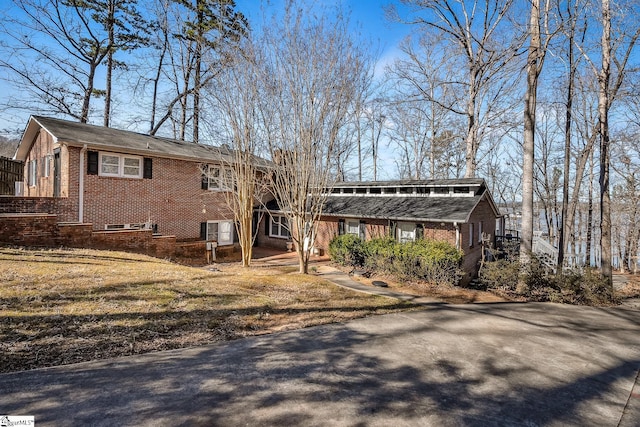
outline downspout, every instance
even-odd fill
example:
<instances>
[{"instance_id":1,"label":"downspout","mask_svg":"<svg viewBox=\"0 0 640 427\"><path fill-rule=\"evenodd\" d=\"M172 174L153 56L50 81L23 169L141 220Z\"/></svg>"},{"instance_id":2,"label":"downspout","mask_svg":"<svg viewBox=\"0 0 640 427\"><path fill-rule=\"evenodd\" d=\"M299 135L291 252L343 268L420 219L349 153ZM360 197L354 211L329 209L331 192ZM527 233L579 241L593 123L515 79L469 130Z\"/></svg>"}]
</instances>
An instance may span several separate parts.
<instances>
[{"instance_id":1,"label":"downspout","mask_svg":"<svg viewBox=\"0 0 640 427\"><path fill-rule=\"evenodd\" d=\"M455 235L455 246L457 250L460 250L461 246L460 241L460 231L459 224L456 222L453 223L455 230L456 234Z\"/></svg>"},{"instance_id":2,"label":"downspout","mask_svg":"<svg viewBox=\"0 0 640 427\"><path fill-rule=\"evenodd\" d=\"M80 152L79 171L79 195L78 202L79 200L78 213L78 222L83 224L83 216L84 194L84 177L85 167L84 162L85 154L87 150L87 146L85 143Z\"/></svg>"}]
</instances>

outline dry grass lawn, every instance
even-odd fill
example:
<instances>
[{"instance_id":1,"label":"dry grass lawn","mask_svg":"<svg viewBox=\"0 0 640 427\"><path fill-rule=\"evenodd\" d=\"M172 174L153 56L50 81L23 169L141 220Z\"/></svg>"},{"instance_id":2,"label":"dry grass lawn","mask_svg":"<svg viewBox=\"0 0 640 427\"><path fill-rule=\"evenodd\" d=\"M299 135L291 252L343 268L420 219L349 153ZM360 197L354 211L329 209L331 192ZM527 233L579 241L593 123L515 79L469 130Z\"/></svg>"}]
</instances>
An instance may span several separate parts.
<instances>
[{"instance_id":1,"label":"dry grass lawn","mask_svg":"<svg viewBox=\"0 0 640 427\"><path fill-rule=\"evenodd\" d=\"M222 265L217 272L181 266L154 258L126 253L88 250L31 250L0 247L0 372L9 372L197 345L284 330L300 328L412 308L410 304L354 292L333 285L317 277L298 274L295 268L281 267L242 269L234 264Z\"/></svg>"}]
</instances>

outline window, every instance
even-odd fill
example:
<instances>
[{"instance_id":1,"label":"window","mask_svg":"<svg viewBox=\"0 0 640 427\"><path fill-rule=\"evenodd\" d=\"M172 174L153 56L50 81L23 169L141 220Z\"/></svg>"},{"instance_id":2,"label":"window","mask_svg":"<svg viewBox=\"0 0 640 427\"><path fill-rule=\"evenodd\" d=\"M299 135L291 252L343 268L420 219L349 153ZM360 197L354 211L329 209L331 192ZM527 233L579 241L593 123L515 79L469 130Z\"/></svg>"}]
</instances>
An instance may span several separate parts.
<instances>
[{"instance_id":1,"label":"window","mask_svg":"<svg viewBox=\"0 0 640 427\"><path fill-rule=\"evenodd\" d=\"M48 155L43 158L43 175L45 178L50 176L50 165L51 157L52 156Z\"/></svg>"},{"instance_id":2,"label":"window","mask_svg":"<svg viewBox=\"0 0 640 427\"><path fill-rule=\"evenodd\" d=\"M449 188L447 187L436 187L434 190L435 194L449 194Z\"/></svg>"},{"instance_id":3,"label":"window","mask_svg":"<svg viewBox=\"0 0 640 427\"><path fill-rule=\"evenodd\" d=\"M149 222L145 223L138 223L116 224L105 224L105 230L138 230L153 229L154 225Z\"/></svg>"},{"instance_id":4,"label":"window","mask_svg":"<svg viewBox=\"0 0 640 427\"><path fill-rule=\"evenodd\" d=\"M290 232L287 219L283 216L274 216L271 218L270 237L286 238L290 238Z\"/></svg>"},{"instance_id":5,"label":"window","mask_svg":"<svg viewBox=\"0 0 640 427\"><path fill-rule=\"evenodd\" d=\"M203 184L202 188L207 189L213 191L222 191L230 189L233 181L233 177L232 170L228 168L224 168L217 166L209 166L207 175L203 176Z\"/></svg>"},{"instance_id":6,"label":"window","mask_svg":"<svg viewBox=\"0 0 640 427\"><path fill-rule=\"evenodd\" d=\"M398 239L400 243L404 243L416 241L415 240L416 235L415 230L415 224L411 223L398 223L397 229L398 231Z\"/></svg>"},{"instance_id":7,"label":"window","mask_svg":"<svg viewBox=\"0 0 640 427\"><path fill-rule=\"evenodd\" d=\"M350 221L346 222L346 234L352 234L358 236L359 236L359 222L357 221Z\"/></svg>"},{"instance_id":8,"label":"window","mask_svg":"<svg viewBox=\"0 0 640 427\"><path fill-rule=\"evenodd\" d=\"M474 225L473 223L469 223L469 247L473 247L474 245Z\"/></svg>"},{"instance_id":9,"label":"window","mask_svg":"<svg viewBox=\"0 0 640 427\"><path fill-rule=\"evenodd\" d=\"M216 241L219 246L229 245L233 243L233 221L208 221L206 224L206 231L205 240L210 241Z\"/></svg>"},{"instance_id":10,"label":"window","mask_svg":"<svg viewBox=\"0 0 640 427\"><path fill-rule=\"evenodd\" d=\"M104 176L134 178L142 178L142 159L141 157L99 152L99 175Z\"/></svg>"},{"instance_id":11,"label":"window","mask_svg":"<svg viewBox=\"0 0 640 427\"><path fill-rule=\"evenodd\" d=\"M34 187L32 186L36 186L37 180L37 160L33 160L29 163L28 174L28 185Z\"/></svg>"},{"instance_id":12,"label":"window","mask_svg":"<svg viewBox=\"0 0 640 427\"><path fill-rule=\"evenodd\" d=\"M478 242L481 243L482 243L483 237L483 222L481 221L479 222L478 233Z\"/></svg>"}]
</instances>

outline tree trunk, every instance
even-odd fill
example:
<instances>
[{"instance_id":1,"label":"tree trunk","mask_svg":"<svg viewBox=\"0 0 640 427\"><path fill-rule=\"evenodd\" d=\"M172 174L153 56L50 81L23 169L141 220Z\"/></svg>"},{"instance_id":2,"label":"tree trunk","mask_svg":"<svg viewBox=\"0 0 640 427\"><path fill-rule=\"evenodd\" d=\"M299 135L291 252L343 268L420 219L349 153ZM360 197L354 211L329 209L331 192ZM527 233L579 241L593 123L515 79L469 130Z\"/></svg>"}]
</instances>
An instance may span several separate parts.
<instances>
[{"instance_id":1,"label":"tree trunk","mask_svg":"<svg viewBox=\"0 0 640 427\"><path fill-rule=\"evenodd\" d=\"M81 112L80 123L87 123L89 114L91 97L94 89L94 82L97 65L96 63L90 65L90 70L88 74L87 81L87 85L84 92L83 102Z\"/></svg>"},{"instance_id":2,"label":"tree trunk","mask_svg":"<svg viewBox=\"0 0 640 427\"><path fill-rule=\"evenodd\" d=\"M467 109L466 113L467 117L467 134L465 142L466 147L465 156L465 178L471 178L475 177L476 163L477 137L476 106L477 91L476 90L476 73L474 68L470 68L469 97L467 103Z\"/></svg>"},{"instance_id":3,"label":"tree trunk","mask_svg":"<svg viewBox=\"0 0 640 427\"><path fill-rule=\"evenodd\" d=\"M541 49L539 0L533 0L531 4L531 12L529 28L530 43L528 52L527 71L527 89L525 93L523 151L523 183L522 206L522 229L521 252L521 262L525 264L529 262L532 254L533 232L533 198L534 190L533 186L535 150L535 120L538 76L540 68Z\"/></svg>"},{"instance_id":4,"label":"tree trunk","mask_svg":"<svg viewBox=\"0 0 640 427\"><path fill-rule=\"evenodd\" d=\"M571 12L571 2L567 1L568 18L571 23L570 32L568 40L569 49L568 54L569 70L565 109L565 137L563 167L563 196L562 201L560 226L558 232L559 241L558 246L558 258L557 262L559 267L558 271L562 271L564 264L564 259L568 244L568 234L567 219L569 199L569 187L571 155L571 140L572 114L574 90L575 69L573 49L574 37L574 30L575 26Z\"/></svg>"},{"instance_id":5,"label":"tree trunk","mask_svg":"<svg viewBox=\"0 0 640 427\"><path fill-rule=\"evenodd\" d=\"M602 274L609 285L612 287L611 214L610 189L609 190L610 144L608 116L610 104L609 99L610 67L612 46L611 45L611 17L609 0L602 0L602 63L600 72L598 77L599 87L598 107L599 119L600 153L600 175L599 179L600 193L601 267Z\"/></svg>"},{"instance_id":6,"label":"tree trunk","mask_svg":"<svg viewBox=\"0 0 640 427\"><path fill-rule=\"evenodd\" d=\"M106 23L108 32L107 59L106 79L105 88L105 99L103 123L105 127L110 127L111 98L112 96L112 85L113 61L113 49L115 42L114 36L115 14L115 0L108 0L108 14Z\"/></svg>"}]
</instances>

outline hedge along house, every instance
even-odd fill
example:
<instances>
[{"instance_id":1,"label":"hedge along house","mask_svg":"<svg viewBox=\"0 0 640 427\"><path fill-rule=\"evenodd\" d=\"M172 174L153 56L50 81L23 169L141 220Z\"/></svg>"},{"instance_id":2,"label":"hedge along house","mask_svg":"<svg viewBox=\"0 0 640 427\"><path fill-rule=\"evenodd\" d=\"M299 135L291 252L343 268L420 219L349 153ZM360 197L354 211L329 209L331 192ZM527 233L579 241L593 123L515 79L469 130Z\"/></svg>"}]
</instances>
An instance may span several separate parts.
<instances>
[{"instance_id":1,"label":"hedge along house","mask_svg":"<svg viewBox=\"0 0 640 427\"><path fill-rule=\"evenodd\" d=\"M503 227L503 219L490 194L483 179L452 179L448 180L412 180L377 182L337 183L328 195L315 239L315 248L327 251L329 243L335 236L343 234L354 234L365 240L378 237L391 236L401 242L413 241L421 237L449 242L464 252L463 270L467 273L466 281L476 274L482 255L483 243L492 242L496 232L500 233ZM286 231L282 231L284 218L275 206L271 206L271 221L266 221L264 239L287 239Z\"/></svg>"},{"instance_id":2,"label":"hedge along house","mask_svg":"<svg viewBox=\"0 0 640 427\"><path fill-rule=\"evenodd\" d=\"M27 125L14 158L25 163L23 199L53 199L53 203L47 203L49 213L56 214L61 222L92 223L94 230L114 230L152 228L157 233L176 236L179 241L202 240L216 241L219 246L232 245L234 241L234 215L225 203L224 168L233 160L228 151L215 147L52 118L32 116Z\"/></svg>"}]
</instances>

